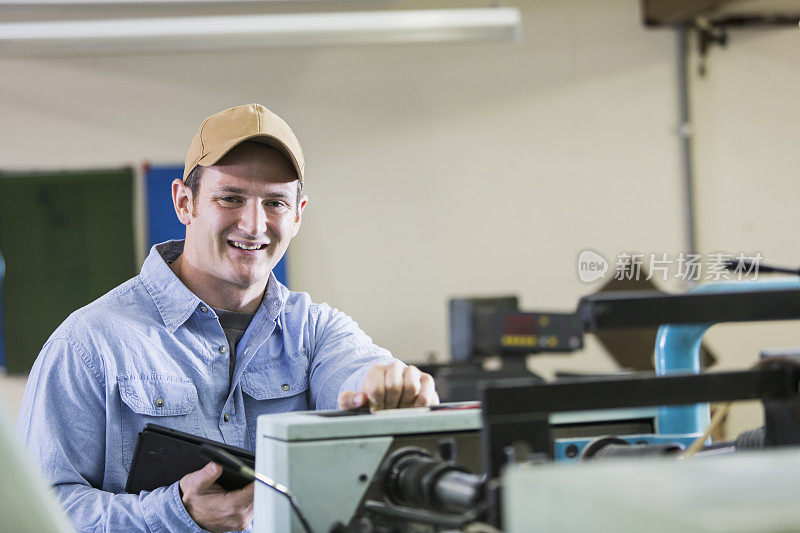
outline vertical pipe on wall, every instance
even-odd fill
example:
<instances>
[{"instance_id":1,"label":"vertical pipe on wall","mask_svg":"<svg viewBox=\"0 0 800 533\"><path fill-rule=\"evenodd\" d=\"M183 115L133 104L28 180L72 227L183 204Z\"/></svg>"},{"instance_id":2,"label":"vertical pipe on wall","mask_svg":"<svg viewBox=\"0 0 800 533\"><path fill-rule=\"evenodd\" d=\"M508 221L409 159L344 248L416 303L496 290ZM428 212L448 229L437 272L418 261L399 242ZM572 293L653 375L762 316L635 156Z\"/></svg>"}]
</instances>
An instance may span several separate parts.
<instances>
[{"instance_id":1,"label":"vertical pipe on wall","mask_svg":"<svg viewBox=\"0 0 800 533\"><path fill-rule=\"evenodd\" d=\"M683 179L685 252L692 255L697 253L695 218L694 181L692 162L693 158L692 131L689 103L689 82L690 78L688 57L690 45L690 28L682 24L677 30L677 67L679 120L677 130L678 134L681 139L681 160Z\"/></svg>"},{"instance_id":2,"label":"vertical pipe on wall","mask_svg":"<svg viewBox=\"0 0 800 533\"><path fill-rule=\"evenodd\" d=\"M141 164L132 166L133 180L133 221L136 270L139 271L146 257L149 248L147 239L148 235L148 208L146 200L145 180L146 164Z\"/></svg>"}]
</instances>

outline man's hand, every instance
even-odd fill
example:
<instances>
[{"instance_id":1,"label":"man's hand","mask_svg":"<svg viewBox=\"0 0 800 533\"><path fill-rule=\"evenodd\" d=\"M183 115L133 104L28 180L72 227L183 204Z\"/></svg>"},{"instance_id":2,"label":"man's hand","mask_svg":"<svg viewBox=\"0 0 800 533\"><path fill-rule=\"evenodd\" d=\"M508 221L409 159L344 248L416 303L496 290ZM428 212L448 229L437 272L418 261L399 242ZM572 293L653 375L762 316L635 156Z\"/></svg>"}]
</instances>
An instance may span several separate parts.
<instances>
[{"instance_id":1,"label":"man's hand","mask_svg":"<svg viewBox=\"0 0 800 533\"><path fill-rule=\"evenodd\" d=\"M188 474L181 478L179 485L183 494L182 499L184 506L191 517L201 528L214 532L223 532L244 530L252 523L254 511L254 484L252 483L239 490L227 491L215 483L222 473L222 466L212 462L200 470Z\"/></svg>"},{"instance_id":2,"label":"man's hand","mask_svg":"<svg viewBox=\"0 0 800 533\"><path fill-rule=\"evenodd\" d=\"M405 366L396 362L388 365L377 364L371 367L367 373L364 385L360 391L343 391L338 398L338 404L341 409L354 409L368 405L372 412L384 409L427 406L439 404L439 398L436 392L433 378L428 374L422 372L414 366Z\"/></svg>"}]
</instances>

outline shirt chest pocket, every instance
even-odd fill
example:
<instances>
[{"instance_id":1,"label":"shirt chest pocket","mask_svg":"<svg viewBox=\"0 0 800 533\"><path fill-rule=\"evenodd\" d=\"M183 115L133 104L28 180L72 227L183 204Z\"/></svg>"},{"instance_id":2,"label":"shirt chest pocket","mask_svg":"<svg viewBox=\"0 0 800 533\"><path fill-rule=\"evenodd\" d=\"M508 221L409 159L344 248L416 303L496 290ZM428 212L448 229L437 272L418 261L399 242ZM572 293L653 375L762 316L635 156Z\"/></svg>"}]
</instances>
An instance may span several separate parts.
<instances>
[{"instance_id":1,"label":"shirt chest pocket","mask_svg":"<svg viewBox=\"0 0 800 533\"><path fill-rule=\"evenodd\" d=\"M247 426L247 439L250 446L254 448L255 444L254 440L258 416L262 414L269 414L283 412L309 410L307 392L309 385L307 369L306 365L297 365L274 363L249 367L242 377L241 385L244 396L245 409Z\"/></svg>"},{"instance_id":2,"label":"shirt chest pocket","mask_svg":"<svg viewBox=\"0 0 800 533\"><path fill-rule=\"evenodd\" d=\"M255 400L279 400L291 397L307 391L308 387L308 379L307 368L303 365L296 365L276 363L257 365L251 365L242 377L242 391Z\"/></svg>"},{"instance_id":3,"label":"shirt chest pocket","mask_svg":"<svg viewBox=\"0 0 800 533\"><path fill-rule=\"evenodd\" d=\"M147 423L152 423L193 434L198 436L200 432L197 391L190 379L177 376L145 375L118 377L122 418L122 454L123 466L129 470L138 435Z\"/></svg>"}]
</instances>

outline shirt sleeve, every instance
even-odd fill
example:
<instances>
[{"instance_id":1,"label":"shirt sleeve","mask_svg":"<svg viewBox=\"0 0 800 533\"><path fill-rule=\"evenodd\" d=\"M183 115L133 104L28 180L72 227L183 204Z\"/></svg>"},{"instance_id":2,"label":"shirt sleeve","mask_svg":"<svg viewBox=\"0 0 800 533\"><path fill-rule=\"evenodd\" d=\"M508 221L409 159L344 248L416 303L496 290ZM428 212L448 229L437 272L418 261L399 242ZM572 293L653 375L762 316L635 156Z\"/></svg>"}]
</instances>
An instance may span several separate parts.
<instances>
[{"instance_id":1,"label":"shirt sleeve","mask_svg":"<svg viewBox=\"0 0 800 533\"><path fill-rule=\"evenodd\" d=\"M98 358L91 356L75 338L51 338L44 346L32 369L26 385L16 429L23 439L29 452L37 462L78 531L104 532L109 531L144 532L203 531L191 518L181 500L177 484L138 494L116 494L101 490L105 469L106 395L102 368Z\"/></svg>"},{"instance_id":2,"label":"shirt sleeve","mask_svg":"<svg viewBox=\"0 0 800 533\"><path fill-rule=\"evenodd\" d=\"M338 409L338 393L347 390L359 390L364 381L368 369L375 364L388 364L397 361L389 351L374 344L371 338L362 331L354 320L345 314L324 304L319 304L312 312L312 326L311 330L312 352L310 363L310 381L311 399L314 409Z\"/></svg>"}]
</instances>

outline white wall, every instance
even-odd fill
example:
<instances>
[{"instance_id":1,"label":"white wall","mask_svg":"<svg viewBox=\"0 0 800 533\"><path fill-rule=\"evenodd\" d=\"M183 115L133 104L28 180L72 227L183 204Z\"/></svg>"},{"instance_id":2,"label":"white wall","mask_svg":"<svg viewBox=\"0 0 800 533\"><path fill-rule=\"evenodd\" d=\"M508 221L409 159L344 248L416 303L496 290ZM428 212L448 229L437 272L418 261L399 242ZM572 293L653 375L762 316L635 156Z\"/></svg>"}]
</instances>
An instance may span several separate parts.
<instances>
[{"instance_id":1,"label":"white wall","mask_svg":"<svg viewBox=\"0 0 800 533\"><path fill-rule=\"evenodd\" d=\"M797 247L797 229L800 225L798 178L800 155L797 145L800 134L800 107L796 104L800 89L800 57L796 52L800 43L800 32L796 27L786 29L730 31L728 48L713 48L707 59L707 75L703 79L694 68L691 80L696 149L696 181L699 248L706 254L721 250L733 252L761 252L766 263L797 267L800 263ZM720 357L719 369L744 369L755 363L760 351L800 347L800 327L794 322L717 326L707 334L706 339ZM760 405L751 404L732 412L729 428L731 433L760 422Z\"/></svg>"},{"instance_id":2,"label":"white wall","mask_svg":"<svg viewBox=\"0 0 800 533\"><path fill-rule=\"evenodd\" d=\"M676 252L684 250L678 139L674 133L677 115L674 34L643 29L637 0L506 1L523 9L524 42L288 49L53 59L0 59L0 164L3 168L115 166L148 159L156 163L179 163L202 117L232 105L257 101L275 110L294 126L307 155L307 191L311 199L302 231L291 247L291 285L350 313L374 339L408 361L420 360L429 352L447 355L446 299L451 296L519 293L526 309L572 310L580 296L596 289L577 280L575 261L582 248L593 248L612 258L621 251ZM798 156L790 149L797 122L790 107L798 79L795 31L735 36L728 50L713 52L707 80L692 84L696 120L700 242L702 249L762 249L770 260L792 264L794 181L789 177ZM603 371L614 366L590 337L586 351L574 356L537 358L532 365L547 375L557 369ZM752 206L753 217L732 217L731 206ZM748 182L753 175L770 180L767 187ZM396 8L433 4L399 1ZM743 360L735 341L733 361Z\"/></svg>"},{"instance_id":3,"label":"white wall","mask_svg":"<svg viewBox=\"0 0 800 533\"><path fill-rule=\"evenodd\" d=\"M678 249L681 231L677 143L672 133L675 111L673 62L674 38L669 32L644 30L639 22L639 3L629 0L609 2L522 2L525 42L318 48L59 59L2 59L0 147L5 168L104 166L149 159L155 162L181 162L189 140L205 115L229 106L254 101L265 103L293 124L307 154L307 188L311 201L302 231L291 249L291 284L352 314L374 338L407 360L418 360L430 351L446 355L446 299L453 295L519 292L526 307L570 310L587 288L577 280L574 264L579 250L589 246L613 255L624 249ZM579 367L609 368L610 363L596 349L590 357L580 357Z\"/></svg>"},{"instance_id":4,"label":"white wall","mask_svg":"<svg viewBox=\"0 0 800 533\"><path fill-rule=\"evenodd\" d=\"M4 373L0 373L0 409L6 413L0 416L4 416L8 415L8 420L16 421L18 415L25 386L26 380L25 376L8 376Z\"/></svg>"}]
</instances>

